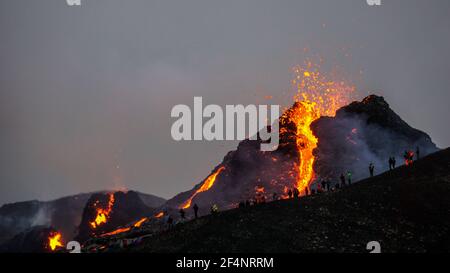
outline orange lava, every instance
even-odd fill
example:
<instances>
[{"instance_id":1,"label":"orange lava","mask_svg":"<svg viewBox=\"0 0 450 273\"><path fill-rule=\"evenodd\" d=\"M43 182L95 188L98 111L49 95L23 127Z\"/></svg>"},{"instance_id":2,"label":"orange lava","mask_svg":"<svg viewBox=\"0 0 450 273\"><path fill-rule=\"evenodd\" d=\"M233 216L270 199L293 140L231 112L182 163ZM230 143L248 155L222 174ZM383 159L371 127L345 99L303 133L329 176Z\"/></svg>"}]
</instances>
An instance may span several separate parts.
<instances>
[{"instance_id":1,"label":"orange lava","mask_svg":"<svg viewBox=\"0 0 450 273\"><path fill-rule=\"evenodd\" d=\"M136 222L133 226L135 227L139 227L148 219L145 217Z\"/></svg>"},{"instance_id":2,"label":"orange lava","mask_svg":"<svg viewBox=\"0 0 450 273\"><path fill-rule=\"evenodd\" d=\"M179 207L185 209L190 208L192 200L198 193L206 191L210 189L213 185L215 181L217 176L226 168L222 166L217 170L217 171L210 175L196 192L184 203Z\"/></svg>"},{"instance_id":3,"label":"orange lava","mask_svg":"<svg viewBox=\"0 0 450 273\"><path fill-rule=\"evenodd\" d=\"M49 246L52 251L55 251L57 247L63 247L62 238L62 237L61 233L57 232L49 236L48 241Z\"/></svg>"},{"instance_id":4,"label":"orange lava","mask_svg":"<svg viewBox=\"0 0 450 273\"><path fill-rule=\"evenodd\" d=\"M110 213L111 213L113 205L114 205L114 193L110 193L109 195L109 199L107 208L98 208L96 209L97 213L96 218L91 222L90 223L91 227L95 229L96 228L101 225L106 223ZM96 205L99 203L98 202L94 204Z\"/></svg>"},{"instance_id":5,"label":"orange lava","mask_svg":"<svg viewBox=\"0 0 450 273\"><path fill-rule=\"evenodd\" d=\"M102 234L101 237L114 235L129 231L132 228L128 227L125 227L127 228L120 228L110 232Z\"/></svg>"},{"instance_id":6,"label":"orange lava","mask_svg":"<svg viewBox=\"0 0 450 273\"><path fill-rule=\"evenodd\" d=\"M299 155L299 162L296 167L297 169L296 187L302 194L315 177L313 166L315 159L313 151L317 146L318 140L309 126L316 120L322 116L334 116L337 109L347 104L351 101L355 89L352 85L348 85L343 81L335 81L333 75L329 76L321 73L319 65L314 64L310 62L306 62L303 66L298 66L294 67L294 78L292 82L297 91L294 99L296 103L292 108L285 112L281 119L281 122L294 122L296 126L296 142Z\"/></svg>"}]
</instances>

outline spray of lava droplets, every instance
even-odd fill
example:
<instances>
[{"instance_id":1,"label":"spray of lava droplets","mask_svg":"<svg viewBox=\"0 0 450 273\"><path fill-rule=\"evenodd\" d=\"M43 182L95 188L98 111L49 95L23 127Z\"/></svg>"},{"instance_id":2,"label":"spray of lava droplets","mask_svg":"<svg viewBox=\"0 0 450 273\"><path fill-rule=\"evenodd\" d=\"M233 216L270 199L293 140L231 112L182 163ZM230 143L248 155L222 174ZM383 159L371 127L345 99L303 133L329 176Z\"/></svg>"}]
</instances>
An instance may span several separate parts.
<instances>
[{"instance_id":1,"label":"spray of lava droplets","mask_svg":"<svg viewBox=\"0 0 450 273\"><path fill-rule=\"evenodd\" d=\"M302 66L297 66L293 68L294 76L292 83L297 92L294 98L296 105L284 113L280 122L294 122L296 126L296 142L299 155L299 162L296 167L297 171L296 187L300 192L304 192L305 188L309 186L315 176L313 168L314 160L313 150L317 147L318 139L313 133L310 127L311 123L322 116L334 116L337 109L347 104L352 100L355 90L354 86L350 85L343 81L336 81L334 75L328 75L320 73L320 66L309 61Z\"/></svg>"}]
</instances>

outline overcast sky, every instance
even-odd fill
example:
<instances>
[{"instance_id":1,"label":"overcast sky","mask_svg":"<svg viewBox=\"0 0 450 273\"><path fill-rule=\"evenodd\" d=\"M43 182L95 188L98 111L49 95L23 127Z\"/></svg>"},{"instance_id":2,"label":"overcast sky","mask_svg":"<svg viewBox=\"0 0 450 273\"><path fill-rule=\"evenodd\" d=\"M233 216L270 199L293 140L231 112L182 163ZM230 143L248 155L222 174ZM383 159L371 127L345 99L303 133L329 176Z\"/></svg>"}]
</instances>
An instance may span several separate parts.
<instances>
[{"instance_id":1,"label":"overcast sky","mask_svg":"<svg viewBox=\"0 0 450 273\"><path fill-rule=\"evenodd\" d=\"M369 7L364 0L254 0L201 1L187 0L174 1L122 0L81 0L82 7L68 7L64 0L1 0L0 8L0 203L32 199L46 200L77 193L97 190L127 188L155 194L167 198L189 189L204 178L228 151L236 147L236 142L174 142L170 135L170 109L178 103L193 105L193 95L202 96L205 104L243 104L266 103L288 105L293 94L290 87L291 67L305 59L303 48L307 47L330 63L339 65L357 85L360 97L373 92L384 96L394 110L411 125L428 133L439 147L450 147L450 131L448 126L450 93L450 0L382 0L382 7ZM269 102L262 99L269 95L274 97Z\"/></svg>"}]
</instances>

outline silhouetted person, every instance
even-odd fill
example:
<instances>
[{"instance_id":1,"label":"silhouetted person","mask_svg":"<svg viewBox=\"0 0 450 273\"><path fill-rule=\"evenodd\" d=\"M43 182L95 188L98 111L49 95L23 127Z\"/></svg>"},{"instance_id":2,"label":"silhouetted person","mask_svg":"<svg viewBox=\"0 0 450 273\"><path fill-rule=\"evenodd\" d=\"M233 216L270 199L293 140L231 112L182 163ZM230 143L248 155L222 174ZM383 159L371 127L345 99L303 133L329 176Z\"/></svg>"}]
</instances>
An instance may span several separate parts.
<instances>
[{"instance_id":1,"label":"silhouetted person","mask_svg":"<svg viewBox=\"0 0 450 273\"><path fill-rule=\"evenodd\" d=\"M296 188L294 188L293 191L293 196L294 198L298 198L300 194L299 190Z\"/></svg>"},{"instance_id":2,"label":"silhouetted person","mask_svg":"<svg viewBox=\"0 0 450 273\"><path fill-rule=\"evenodd\" d=\"M324 190L326 189L326 181L325 180L321 180L321 189Z\"/></svg>"},{"instance_id":3,"label":"silhouetted person","mask_svg":"<svg viewBox=\"0 0 450 273\"><path fill-rule=\"evenodd\" d=\"M274 191L272 198L273 198L273 202L274 201L278 200L277 192L276 194Z\"/></svg>"},{"instance_id":4,"label":"silhouetted person","mask_svg":"<svg viewBox=\"0 0 450 273\"><path fill-rule=\"evenodd\" d=\"M325 184L328 192L329 191L330 191L331 184L330 180L327 179Z\"/></svg>"},{"instance_id":5,"label":"silhouetted person","mask_svg":"<svg viewBox=\"0 0 450 273\"><path fill-rule=\"evenodd\" d=\"M374 173L374 164L372 163L369 164L369 169L370 177L373 177Z\"/></svg>"},{"instance_id":6,"label":"silhouetted person","mask_svg":"<svg viewBox=\"0 0 450 273\"><path fill-rule=\"evenodd\" d=\"M184 218L185 220L185 212L182 208L179 210L180 216L183 220Z\"/></svg>"},{"instance_id":7,"label":"silhouetted person","mask_svg":"<svg viewBox=\"0 0 450 273\"><path fill-rule=\"evenodd\" d=\"M198 217L198 212L199 208L197 204L195 203L193 207L194 211L195 219L199 218Z\"/></svg>"},{"instance_id":8,"label":"silhouetted person","mask_svg":"<svg viewBox=\"0 0 450 273\"><path fill-rule=\"evenodd\" d=\"M351 171L347 171L347 177L349 186L352 182L352 172Z\"/></svg>"},{"instance_id":9,"label":"silhouetted person","mask_svg":"<svg viewBox=\"0 0 450 273\"><path fill-rule=\"evenodd\" d=\"M389 157L389 170L392 170L393 168L393 162L392 157Z\"/></svg>"},{"instance_id":10,"label":"silhouetted person","mask_svg":"<svg viewBox=\"0 0 450 273\"><path fill-rule=\"evenodd\" d=\"M260 199L261 203L265 203L266 202L266 198L265 195L262 195Z\"/></svg>"},{"instance_id":11,"label":"silhouetted person","mask_svg":"<svg viewBox=\"0 0 450 273\"><path fill-rule=\"evenodd\" d=\"M392 157L392 166L394 170L396 166L396 161L395 157Z\"/></svg>"},{"instance_id":12,"label":"silhouetted person","mask_svg":"<svg viewBox=\"0 0 450 273\"><path fill-rule=\"evenodd\" d=\"M288 193L289 199L291 199L293 195L293 193L291 189L289 189Z\"/></svg>"},{"instance_id":13,"label":"silhouetted person","mask_svg":"<svg viewBox=\"0 0 450 273\"><path fill-rule=\"evenodd\" d=\"M413 162L414 156L414 152L410 151L405 151L404 154L405 164L408 166L412 164Z\"/></svg>"},{"instance_id":14,"label":"silhouetted person","mask_svg":"<svg viewBox=\"0 0 450 273\"><path fill-rule=\"evenodd\" d=\"M345 177L343 173L341 173L340 179L342 187L346 186L345 185Z\"/></svg>"},{"instance_id":15,"label":"silhouetted person","mask_svg":"<svg viewBox=\"0 0 450 273\"><path fill-rule=\"evenodd\" d=\"M170 229L171 228L172 228L173 223L173 219L170 215L167 219L167 223Z\"/></svg>"},{"instance_id":16,"label":"silhouetted person","mask_svg":"<svg viewBox=\"0 0 450 273\"><path fill-rule=\"evenodd\" d=\"M418 146L416 148L416 159L417 161L420 157L420 150Z\"/></svg>"}]
</instances>

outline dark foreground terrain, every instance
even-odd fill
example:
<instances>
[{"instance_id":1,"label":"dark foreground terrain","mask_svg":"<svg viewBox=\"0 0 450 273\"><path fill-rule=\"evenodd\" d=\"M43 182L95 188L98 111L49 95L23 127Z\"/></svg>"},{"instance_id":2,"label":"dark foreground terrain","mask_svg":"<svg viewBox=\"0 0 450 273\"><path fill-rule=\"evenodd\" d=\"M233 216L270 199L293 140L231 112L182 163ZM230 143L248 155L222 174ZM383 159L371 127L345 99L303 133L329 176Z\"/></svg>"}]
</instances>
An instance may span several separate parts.
<instances>
[{"instance_id":1,"label":"dark foreground terrain","mask_svg":"<svg viewBox=\"0 0 450 273\"><path fill-rule=\"evenodd\" d=\"M172 230L146 238L141 244L126 249L132 252L192 252L196 253L225 252L367 252L366 246L369 241L380 241L382 252L450 252L450 149L446 149L414 162L413 167L402 166L396 169L362 181L337 191L296 199L277 201L239 209L235 209L204 217L175 226Z\"/></svg>"}]
</instances>

